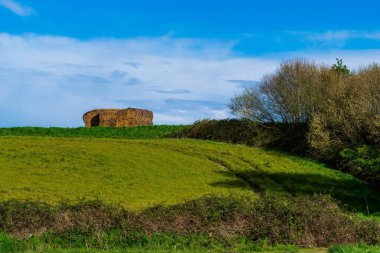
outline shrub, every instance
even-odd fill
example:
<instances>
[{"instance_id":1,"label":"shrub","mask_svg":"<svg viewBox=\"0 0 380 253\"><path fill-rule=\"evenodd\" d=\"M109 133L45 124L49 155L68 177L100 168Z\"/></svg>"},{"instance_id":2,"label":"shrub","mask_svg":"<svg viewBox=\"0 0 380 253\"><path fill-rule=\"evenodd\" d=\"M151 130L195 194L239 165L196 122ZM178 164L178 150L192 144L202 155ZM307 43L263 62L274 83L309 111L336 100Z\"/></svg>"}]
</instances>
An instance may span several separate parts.
<instances>
[{"instance_id":1,"label":"shrub","mask_svg":"<svg viewBox=\"0 0 380 253\"><path fill-rule=\"evenodd\" d=\"M310 118L312 113L316 108L320 99L321 80L320 69L321 67L303 60L296 60L282 63L279 68L273 74L265 75L259 86L247 88L242 94L237 96L232 99L229 105L232 113L237 116L250 119L256 122L263 123L306 123Z\"/></svg>"},{"instance_id":2,"label":"shrub","mask_svg":"<svg viewBox=\"0 0 380 253\"><path fill-rule=\"evenodd\" d=\"M379 187L378 182L380 182L380 152L371 146L366 145L362 145L355 148L346 148L340 152L340 155L343 163L342 164L343 168L344 168L352 174L364 179L373 185Z\"/></svg>"},{"instance_id":3,"label":"shrub","mask_svg":"<svg viewBox=\"0 0 380 253\"><path fill-rule=\"evenodd\" d=\"M304 155L307 150L306 136L307 128L307 124L299 124L273 123L259 124L247 119L233 119L215 120L205 119L196 122L192 125L185 128L173 134L169 135L169 137L183 138L189 138L209 140L220 141L239 144L243 144L267 148L273 148Z\"/></svg>"},{"instance_id":4,"label":"shrub","mask_svg":"<svg viewBox=\"0 0 380 253\"><path fill-rule=\"evenodd\" d=\"M364 143L376 147L380 147L380 69L379 65L372 65L354 72L350 75L337 77L328 72L324 73L323 84L324 89L321 91L323 99L319 101L319 107L312 115L310 122L309 141L315 155L324 159L332 159L336 157L339 152L345 148L350 147L359 143Z\"/></svg>"},{"instance_id":5,"label":"shrub","mask_svg":"<svg viewBox=\"0 0 380 253\"><path fill-rule=\"evenodd\" d=\"M189 138L221 141L233 143L244 144L252 145L255 137L257 137L259 129L258 125L252 121L248 120L229 119L221 120L215 120L204 119L204 120L197 121L192 125L187 127L182 130L168 136L170 137L185 138Z\"/></svg>"},{"instance_id":6,"label":"shrub","mask_svg":"<svg viewBox=\"0 0 380 253\"><path fill-rule=\"evenodd\" d=\"M333 244L364 242L368 244L380 243L380 228L377 222L369 220L362 220L352 214L341 209L334 200L327 196L320 195L310 196L301 196L279 195L277 196L263 196L257 200L241 197L231 197L208 196L173 206L158 206L147 209L139 213L131 213L119 207L110 206L97 202L91 202L74 205L63 205L55 207L39 203L16 201L11 201L0 203L0 230L5 231L25 240L33 235L50 244L58 244L63 247L79 247L83 246L99 248L108 248L118 246L126 247L136 245L144 245L157 235L172 235L176 237L186 236L199 238L203 236L206 243L214 240L228 242L240 238L252 241L267 241L270 245L283 244L292 244L300 246L327 246ZM30 214L31 221L18 213Z\"/></svg>"}]
</instances>

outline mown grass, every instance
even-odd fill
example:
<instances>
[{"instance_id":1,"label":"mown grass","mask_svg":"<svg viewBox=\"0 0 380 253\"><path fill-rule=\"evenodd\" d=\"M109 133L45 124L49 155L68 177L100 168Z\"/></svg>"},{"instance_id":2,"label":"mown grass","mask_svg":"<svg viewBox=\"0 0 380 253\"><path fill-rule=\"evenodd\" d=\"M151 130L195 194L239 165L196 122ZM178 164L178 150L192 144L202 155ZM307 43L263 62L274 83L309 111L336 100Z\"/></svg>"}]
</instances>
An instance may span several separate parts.
<instances>
[{"instance_id":1,"label":"mown grass","mask_svg":"<svg viewBox=\"0 0 380 253\"><path fill-rule=\"evenodd\" d=\"M39 127L22 127L4 128L0 128L0 136L39 136L62 137L83 137L106 138L127 138L131 139L140 138L161 138L181 130L187 126L179 125L156 125L154 126L123 127L122 128L102 127L96 127L88 128L84 127L72 128L50 127L49 128Z\"/></svg>"},{"instance_id":2,"label":"mown grass","mask_svg":"<svg viewBox=\"0 0 380 253\"><path fill-rule=\"evenodd\" d=\"M215 183L226 179L223 168L209 160L199 157L169 150L160 145L161 140L153 140L146 142L138 140L97 139L81 138L19 137L1 137L0 142L0 169L2 173L0 180L0 199L28 199L45 201L49 203L56 203L66 200L70 202L82 199L98 199L108 203L120 203L125 207L135 210L161 203L166 204L173 204L215 193L228 194L232 193L253 194L248 188L234 189L215 187Z\"/></svg>"},{"instance_id":3,"label":"mown grass","mask_svg":"<svg viewBox=\"0 0 380 253\"><path fill-rule=\"evenodd\" d=\"M364 183L347 174L328 169L321 164L302 158L245 146L194 140L159 139L153 140L141 140L78 138L22 137L9 137L0 137L0 169L2 173L0 180L0 200L28 199L45 201L49 203L57 203L63 200L74 201L82 198L102 200L106 203L120 204L132 210L137 210L158 204L174 204L197 198L209 194L233 194L257 197L263 194L273 194L284 193L310 195L317 193L330 194L348 208L365 214L369 213L374 214L380 211L379 196Z\"/></svg>"}]
</instances>

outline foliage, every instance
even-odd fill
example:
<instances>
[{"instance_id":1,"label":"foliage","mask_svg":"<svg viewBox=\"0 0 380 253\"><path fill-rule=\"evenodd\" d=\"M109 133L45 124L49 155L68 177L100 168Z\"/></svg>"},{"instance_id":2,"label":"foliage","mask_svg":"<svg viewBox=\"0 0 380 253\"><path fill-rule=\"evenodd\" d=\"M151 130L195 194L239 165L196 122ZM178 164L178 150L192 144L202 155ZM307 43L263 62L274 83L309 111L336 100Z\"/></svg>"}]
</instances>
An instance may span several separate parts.
<instances>
[{"instance_id":1,"label":"foliage","mask_svg":"<svg viewBox=\"0 0 380 253\"><path fill-rule=\"evenodd\" d=\"M304 154L307 149L306 137L307 129L306 124L297 124L273 123L259 124L256 122L246 119L231 119L215 120L205 119L196 122L191 125L176 132L170 135L170 137L183 138L188 138L219 141L231 143L244 144L258 147L269 148L300 154Z\"/></svg>"},{"instance_id":2,"label":"foliage","mask_svg":"<svg viewBox=\"0 0 380 253\"><path fill-rule=\"evenodd\" d=\"M240 95L232 99L230 106L231 112L243 118L248 118L260 123L274 122L293 123L308 123L310 127L308 135L309 144L314 150L316 155L327 159L337 154L335 150L340 150L354 143L367 143L375 146L380 144L380 101L379 97L380 91L380 66L372 65L361 69L348 75L348 69L340 60L329 69L322 65L318 65L302 60L296 60L282 63L279 69L272 74L264 77L259 88L249 88Z\"/></svg>"},{"instance_id":3,"label":"foliage","mask_svg":"<svg viewBox=\"0 0 380 253\"><path fill-rule=\"evenodd\" d=\"M348 171L353 174L361 178L365 178L369 182L374 185L380 182L380 152L371 146L366 145L362 145L355 148L347 148L340 152L340 156L342 157L343 162L342 166L345 166Z\"/></svg>"},{"instance_id":4,"label":"foliage","mask_svg":"<svg viewBox=\"0 0 380 253\"><path fill-rule=\"evenodd\" d=\"M105 253L148 252L222 252L228 250L232 252L256 252L289 253L319 253L326 252L322 250L308 249L303 250L294 245L269 245L266 240L261 240L254 242L246 238L235 238L222 241L206 235L185 235L171 234L161 234L157 233L150 236L141 235L141 243L128 243L126 246L123 242L125 235L120 235L120 231L110 231L102 234L103 239L113 238L118 240L110 242L107 246L103 245L103 247L95 248L88 245L80 245L77 247L69 247L70 243L66 242L64 237L47 235L41 236L33 236L27 239L21 240L4 233L0 233L0 252L9 253L17 252L40 253ZM82 236L83 242L90 241L94 241L91 234L87 236ZM135 234L133 237L137 239ZM117 238L114 236L120 236Z\"/></svg>"},{"instance_id":5,"label":"foliage","mask_svg":"<svg viewBox=\"0 0 380 253\"><path fill-rule=\"evenodd\" d=\"M310 122L309 142L316 156L326 159L333 159L345 148L349 148L358 144L363 143L379 148L380 142L380 67L377 65L373 65L355 72L348 76L338 78L330 73L325 73L323 95L324 99L320 101L318 111L314 112L313 116Z\"/></svg>"},{"instance_id":6,"label":"foliage","mask_svg":"<svg viewBox=\"0 0 380 253\"><path fill-rule=\"evenodd\" d=\"M248 88L240 95L233 97L229 106L232 113L237 116L250 119L256 122L263 123L304 123L308 121L317 106L320 99L318 90L320 89L320 69L316 65L303 60L296 60L282 63L279 68L272 74L265 76L258 87L252 87Z\"/></svg>"},{"instance_id":7,"label":"foliage","mask_svg":"<svg viewBox=\"0 0 380 253\"><path fill-rule=\"evenodd\" d=\"M188 138L208 140L222 141L226 142L251 145L255 143L254 139L258 134L260 126L254 122L249 120L228 119L222 120L215 120L203 119L195 122L191 125L176 132L170 135L170 137L181 138Z\"/></svg>"},{"instance_id":8,"label":"foliage","mask_svg":"<svg viewBox=\"0 0 380 253\"><path fill-rule=\"evenodd\" d=\"M341 209L330 197L321 195L305 196L294 196L286 194L280 194L276 196L263 196L255 200L250 198L212 195L172 206L158 205L139 212L130 212L119 206L106 205L98 201L81 203L73 205L64 204L53 206L37 202L10 201L0 203L0 230L15 237L0 234L0 248L16 251L23 248L38 249L38 245L48 245L52 248L78 248L86 246L87 248L109 250L131 248L150 249L154 248L186 250L208 249L212 251L222 251L233 249L244 251L264 250L280 244L315 247L325 247L332 244L353 243L364 242L368 244L377 244L380 238L380 229L377 222L370 220L363 220L348 212ZM27 213L33 216L33 223L25 218ZM282 249L292 250L291 246Z\"/></svg>"},{"instance_id":9,"label":"foliage","mask_svg":"<svg viewBox=\"0 0 380 253\"><path fill-rule=\"evenodd\" d=\"M348 67L344 64L343 65L343 61L344 60L336 58L336 63L332 65L331 70L332 70L337 73L337 74L342 76L346 76L350 74L350 71Z\"/></svg>"},{"instance_id":10,"label":"foliage","mask_svg":"<svg viewBox=\"0 0 380 253\"><path fill-rule=\"evenodd\" d=\"M0 128L0 136L39 136L62 137L83 137L106 138L127 138L131 139L142 138L161 138L172 133L181 130L186 126L180 125L156 125L154 126L123 127L122 128L104 127L95 127L87 128L83 127L73 128L68 128L52 127L48 128L38 127L22 127L4 128Z\"/></svg>"},{"instance_id":11,"label":"foliage","mask_svg":"<svg viewBox=\"0 0 380 253\"><path fill-rule=\"evenodd\" d=\"M329 251L327 252L332 253L376 253L380 252L380 246L369 246L362 243L361 244L355 245L339 245L330 247Z\"/></svg>"}]
</instances>

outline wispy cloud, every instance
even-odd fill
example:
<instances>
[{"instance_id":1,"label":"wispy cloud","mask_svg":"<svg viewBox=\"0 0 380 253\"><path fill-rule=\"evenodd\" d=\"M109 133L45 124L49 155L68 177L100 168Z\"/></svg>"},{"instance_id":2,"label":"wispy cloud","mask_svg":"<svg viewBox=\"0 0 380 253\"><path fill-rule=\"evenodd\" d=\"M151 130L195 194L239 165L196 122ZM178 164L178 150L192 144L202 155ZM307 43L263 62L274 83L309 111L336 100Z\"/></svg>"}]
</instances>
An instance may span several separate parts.
<instances>
[{"instance_id":1,"label":"wispy cloud","mask_svg":"<svg viewBox=\"0 0 380 253\"><path fill-rule=\"evenodd\" d=\"M133 62L128 62L124 63L126 66L130 66L137 69L140 65L139 63Z\"/></svg>"},{"instance_id":2,"label":"wispy cloud","mask_svg":"<svg viewBox=\"0 0 380 253\"><path fill-rule=\"evenodd\" d=\"M152 89L155 91L159 93L168 94L185 94L192 93L188 90L184 89L176 89L168 90Z\"/></svg>"},{"instance_id":3,"label":"wispy cloud","mask_svg":"<svg viewBox=\"0 0 380 253\"><path fill-rule=\"evenodd\" d=\"M19 3L13 0L0 0L0 6L4 7L11 11L15 14L21 16L28 16L36 14L35 10L34 9L30 7Z\"/></svg>"},{"instance_id":4,"label":"wispy cloud","mask_svg":"<svg viewBox=\"0 0 380 253\"><path fill-rule=\"evenodd\" d=\"M228 82L238 85L238 87L245 88L253 87L259 84L260 82L256 80L225 80Z\"/></svg>"},{"instance_id":5,"label":"wispy cloud","mask_svg":"<svg viewBox=\"0 0 380 253\"><path fill-rule=\"evenodd\" d=\"M330 43L338 43L342 45L348 40L355 39L377 40L380 40L380 31L367 31L345 30L339 30L337 31L327 31L323 33L305 33L306 37L307 40L315 42Z\"/></svg>"}]
</instances>

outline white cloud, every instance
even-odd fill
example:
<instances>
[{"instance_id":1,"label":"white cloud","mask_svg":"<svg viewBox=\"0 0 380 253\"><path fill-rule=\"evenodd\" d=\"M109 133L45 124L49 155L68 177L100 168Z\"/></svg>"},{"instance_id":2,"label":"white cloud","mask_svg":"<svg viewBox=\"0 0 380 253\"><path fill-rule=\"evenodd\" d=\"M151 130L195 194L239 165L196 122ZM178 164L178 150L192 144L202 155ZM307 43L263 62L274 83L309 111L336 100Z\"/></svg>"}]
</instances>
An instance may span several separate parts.
<instances>
[{"instance_id":1,"label":"white cloud","mask_svg":"<svg viewBox=\"0 0 380 253\"><path fill-rule=\"evenodd\" d=\"M96 108L114 108L137 107L154 110L155 116L155 124L180 124L189 123L202 118L223 118L229 115L226 106L232 96L242 91L241 80L248 80L253 83L267 73L273 71L281 60L296 57L306 57L331 64L338 58L343 58L348 66L364 65L375 61L380 62L380 51L293 52L258 58L235 56L232 49L234 43L202 40L164 38L98 39L84 41L65 37L30 35L19 36L0 33L0 113L1 117L0 126L82 126L82 114L88 110Z\"/></svg>"},{"instance_id":2,"label":"white cloud","mask_svg":"<svg viewBox=\"0 0 380 253\"><path fill-rule=\"evenodd\" d=\"M380 31L373 31L371 32L367 31L345 30L340 30L336 31L327 31L323 33L305 33L306 35L306 39L310 41L317 42L319 42L329 44L336 44L340 46L344 46L344 45L347 40L354 39L380 40Z\"/></svg>"},{"instance_id":3,"label":"white cloud","mask_svg":"<svg viewBox=\"0 0 380 253\"><path fill-rule=\"evenodd\" d=\"M15 1L11 0L0 0L0 6L2 6L8 9L14 13L15 14L21 16L27 16L34 15L35 13L35 12L31 7L23 5Z\"/></svg>"}]
</instances>

